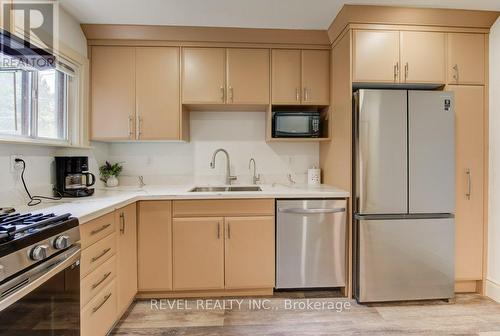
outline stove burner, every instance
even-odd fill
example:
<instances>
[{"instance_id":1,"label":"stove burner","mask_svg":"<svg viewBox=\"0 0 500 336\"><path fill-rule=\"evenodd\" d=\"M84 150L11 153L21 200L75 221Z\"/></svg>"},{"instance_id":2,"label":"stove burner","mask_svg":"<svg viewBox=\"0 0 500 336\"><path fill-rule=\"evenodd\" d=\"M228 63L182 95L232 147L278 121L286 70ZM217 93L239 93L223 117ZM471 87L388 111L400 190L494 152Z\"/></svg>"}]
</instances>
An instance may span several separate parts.
<instances>
[{"instance_id":1,"label":"stove burner","mask_svg":"<svg viewBox=\"0 0 500 336\"><path fill-rule=\"evenodd\" d=\"M66 220L70 217L70 214L66 214L57 216L53 213L47 214L38 213L34 214L29 213L20 215L22 214L14 213L16 214L0 214L0 244L38 231L53 224Z\"/></svg>"}]
</instances>

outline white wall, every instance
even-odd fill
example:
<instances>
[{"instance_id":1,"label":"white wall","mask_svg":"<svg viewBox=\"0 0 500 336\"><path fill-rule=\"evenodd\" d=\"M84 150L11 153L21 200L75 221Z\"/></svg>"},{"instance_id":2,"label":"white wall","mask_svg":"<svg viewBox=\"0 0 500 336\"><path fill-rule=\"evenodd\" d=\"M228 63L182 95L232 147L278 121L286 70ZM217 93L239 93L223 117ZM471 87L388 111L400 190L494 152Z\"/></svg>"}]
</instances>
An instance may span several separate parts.
<instances>
[{"instance_id":1,"label":"white wall","mask_svg":"<svg viewBox=\"0 0 500 336\"><path fill-rule=\"evenodd\" d=\"M72 49L87 58L87 42L82 30L78 21L61 6L59 6L59 37L60 41Z\"/></svg>"},{"instance_id":2,"label":"white wall","mask_svg":"<svg viewBox=\"0 0 500 336\"><path fill-rule=\"evenodd\" d=\"M498 131L500 128L500 17L491 29L490 36L490 53L489 58L490 62L489 67L490 71L489 114L489 196L488 252L488 264L487 285L486 294L500 303L500 132Z\"/></svg>"},{"instance_id":3,"label":"white wall","mask_svg":"<svg viewBox=\"0 0 500 336\"><path fill-rule=\"evenodd\" d=\"M298 182L305 182L307 168L319 164L319 143L265 143L265 112L191 112L191 141L187 143L116 143L110 145L109 156L111 160L124 163L124 175L129 175L130 179L123 178L123 182L135 183L138 175L143 175L147 184L166 183L184 184L189 183L219 183L224 182L224 178L226 161L222 153L218 154L216 162L216 169L212 170L208 167L214 151L218 148L224 148L229 152L231 161L231 173L238 176L238 184L250 183L250 174L248 168L249 159L252 157L256 160L258 173L262 174L262 183L282 182L286 181L286 175L290 172Z\"/></svg>"}]
</instances>

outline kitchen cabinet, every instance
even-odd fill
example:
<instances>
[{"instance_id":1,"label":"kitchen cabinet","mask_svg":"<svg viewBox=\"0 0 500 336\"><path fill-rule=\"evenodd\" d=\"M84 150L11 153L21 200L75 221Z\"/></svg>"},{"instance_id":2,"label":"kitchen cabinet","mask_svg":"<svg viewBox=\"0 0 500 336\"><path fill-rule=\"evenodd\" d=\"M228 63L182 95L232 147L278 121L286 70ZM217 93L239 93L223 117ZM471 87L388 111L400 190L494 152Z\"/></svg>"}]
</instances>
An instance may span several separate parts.
<instances>
[{"instance_id":1,"label":"kitchen cabinet","mask_svg":"<svg viewBox=\"0 0 500 336\"><path fill-rule=\"evenodd\" d=\"M137 293L137 232L136 209L136 204L134 203L115 211L115 220L118 226L117 277L118 275L117 288L118 297L117 300L117 307L119 316L125 312Z\"/></svg>"},{"instance_id":2,"label":"kitchen cabinet","mask_svg":"<svg viewBox=\"0 0 500 336\"><path fill-rule=\"evenodd\" d=\"M228 217L224 218L225 226L225 288L231 289L252 288L270 288L274 287L275 275L275 228L274 217L270 216L264 217Z\"/></svg>"},{"instance_id":3,"label":"kitchen cabinet","mask_svg":"<svg viewBox=\"0 0 500 336\"><path fill-rule=\"evenodd\" d=\"M91 135L91 139L96 140L125 140L134 139L136 131L135 110L135 64L135 48L131 47L115 47L102 46L98 47L92 47L91 56Z\"/></svg>"},{"instance_id":4,"label":"kitchen cabinet","mask_svg":"<svg viewBox=\"0 0 500 336\"><path fill-rule=\"evenodd\" d=\"M449 33L447 37L447 53L448 57L447 66L447 79L449 84L463 84L480 85L485 83L485 58L486 34L458 33Z\"/></svg>"},{"instance_id":5,"label":"kitchen cabinet","mask_svg":"<svg viewBox=\"0 0 500 336\"><path fill-rule=\"evenodd\" d=\"M91 104L91 139L111 141L116 140L181 140L180 71L180 52L178 47L143 47L93 46L92 52L91 89L92 93Z\"/></svg>"},{"instance_id":6,"label":"kitchen cabinet","mask_svg":"<svg viewBox=\"0 0 500 336\"><path fill-rule=\"evenodd\" d=\"M330 70L330 52L327 50L302 50L302 65L301 69L302 71L301 75L302 81L302 104L311 105L329 105L329 92Z\"/></svg>"},{"instance_id":7,"label":"kitchen cabinet","mask_svg":"<svg viewBox=\"0 0 500 336\"><path fill-rule=\"evenodd\" d=\"M181 290L224 289L224 236L223 227L224 219L220 217L199 217L195 218L173 218L173 290Z\"/></svg>"},{"instance_id":8,"label":"kitchen cabinet","mask_svg":"<svg viewBox=\"0 0 500 336\"><path fill-rule=\"evenodd\" d=\"M81 312L81 336L88 336L107 335L110 330L113 326L117 318L117 296L116 281L112 280L110 284L107 286L89 302Z\"/></svg>"},{"instance_id":9,"label":"kitchen cabinet","mask_svg":"<svg viewBox=\"0 0 500 336\"><path fill-rule=\"evenodd\" d=\"M269 104L270 87L270 76L269 53L269 49L250 49L228 48L227 53L227 104L245 104L249 105L256 104Z\"/></svg>"},{"instance_id":10,"label":"kitchen cabinet","mask_svg":"<svg viewBox=\"0 0 500 336\"><path fill-rule=\"evenodd\" d=\"M445 88L455 93L456 133L456 211L455 215L456 231L456 280L481 280L483 276L484 220L483 216L484 200L484 110L484 86L468 86L450 85Z\"/></svg>"},{"instance_id":11,"label":"kitchen cabinet","mask_svg":"<svg viewBox=\"0 0 500 336\"><path fill-rule=\"evenodd\" d=\"M272 49L272 104L286 104L293 105L300 104L301 100L301 50Z\"/></svg>"},{"instance_id":12,"label":"kitchen cabinet","mask_svg":"<svg viewBox=\"0 0 500 336\"><path fill-rule=\"evenodd\" d=\"M142 47L136 49L136 117L138 129L137 136L137 140L178 140L180 135L180 48L172 47Z\"/></svg>"},{"instance_id":13,"label":"kitchen cabinet","mask_svg":"<svg viewBox=\"0 0 500 336\"><path fill-rule=\"evenodd\" d=\"M185 104L221 104L225 102L225 48L182 48L183 59L182 76L182 102Z\"/></svg>"},{"instance_id":14,"label":"kitchen cabinet","mask_svg":"<svg viewBox=\"0 0 500 336\"><path fill-rule=\"evenodd\" d=\"M365 30L354 30L353 35L353 82L369 82L392 83L398 83L400 76L400 67L399 58L400 40L399 31Z\"/></svg>"},{"instance_id":15,"label":"kitchen cabinet","mask_svg":"<svg viewBox=\"0 0 500 336\"><path fill-rule=\"evenodd\" d=\"M400 77L402 83L445 83L445 63L446 59L445 54L445 34L437 32L428 32L402 31L400 40L401 70L402 72Z\"/></svg>"},{"instance_id":16,"label":"kitchen cabinet","mask_svg":"<svg viewBox=\"0 0 500 336\"><path fill-rule=\"evenodd\" d=\"M140 292L155 291L172 291L172 210L171 201L140 201L138 206L138 287Z\"/></svg>"}]
</instances>

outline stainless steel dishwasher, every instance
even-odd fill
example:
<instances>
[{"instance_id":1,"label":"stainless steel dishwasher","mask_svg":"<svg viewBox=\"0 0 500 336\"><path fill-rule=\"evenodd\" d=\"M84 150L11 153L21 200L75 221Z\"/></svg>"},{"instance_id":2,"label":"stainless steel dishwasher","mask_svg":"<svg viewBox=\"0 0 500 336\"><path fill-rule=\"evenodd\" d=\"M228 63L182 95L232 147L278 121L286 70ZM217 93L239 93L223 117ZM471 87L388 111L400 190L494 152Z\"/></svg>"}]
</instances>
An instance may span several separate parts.
<instances>
[{"instance_id":1,"label":"stainless steel dishwasher","mask_svg":"<svg viewBox=\"0 0 500 336\"><path fill-rule=\"evenodd\" d=\"M312 199L308 200L277 200L277 260L276 289L313 288L344 287L346 282L346 262L345 258L346 242L346 200L340 199Z\"/></svg>"}]
</instances>

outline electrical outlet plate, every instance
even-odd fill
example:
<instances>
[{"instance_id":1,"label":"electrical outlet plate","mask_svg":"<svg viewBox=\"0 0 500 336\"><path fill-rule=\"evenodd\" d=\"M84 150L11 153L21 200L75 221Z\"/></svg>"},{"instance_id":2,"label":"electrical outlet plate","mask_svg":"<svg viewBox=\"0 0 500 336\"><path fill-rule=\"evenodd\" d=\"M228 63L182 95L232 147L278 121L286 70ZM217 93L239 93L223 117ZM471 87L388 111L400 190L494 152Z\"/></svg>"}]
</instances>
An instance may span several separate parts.
<instances>
[{"instance_id":1,"label":"electrical outlet plate","mask_svg":"<svg viewBox=\"0 0 500 336\"><path fill-rule=\"evenodd\" d=\"M15 154L10 156L10 172L12 173L20 171L22 168L22 163L14 161L17 159L23 159L23 156L21 155Z\"/></svg>"}]
</instances>

